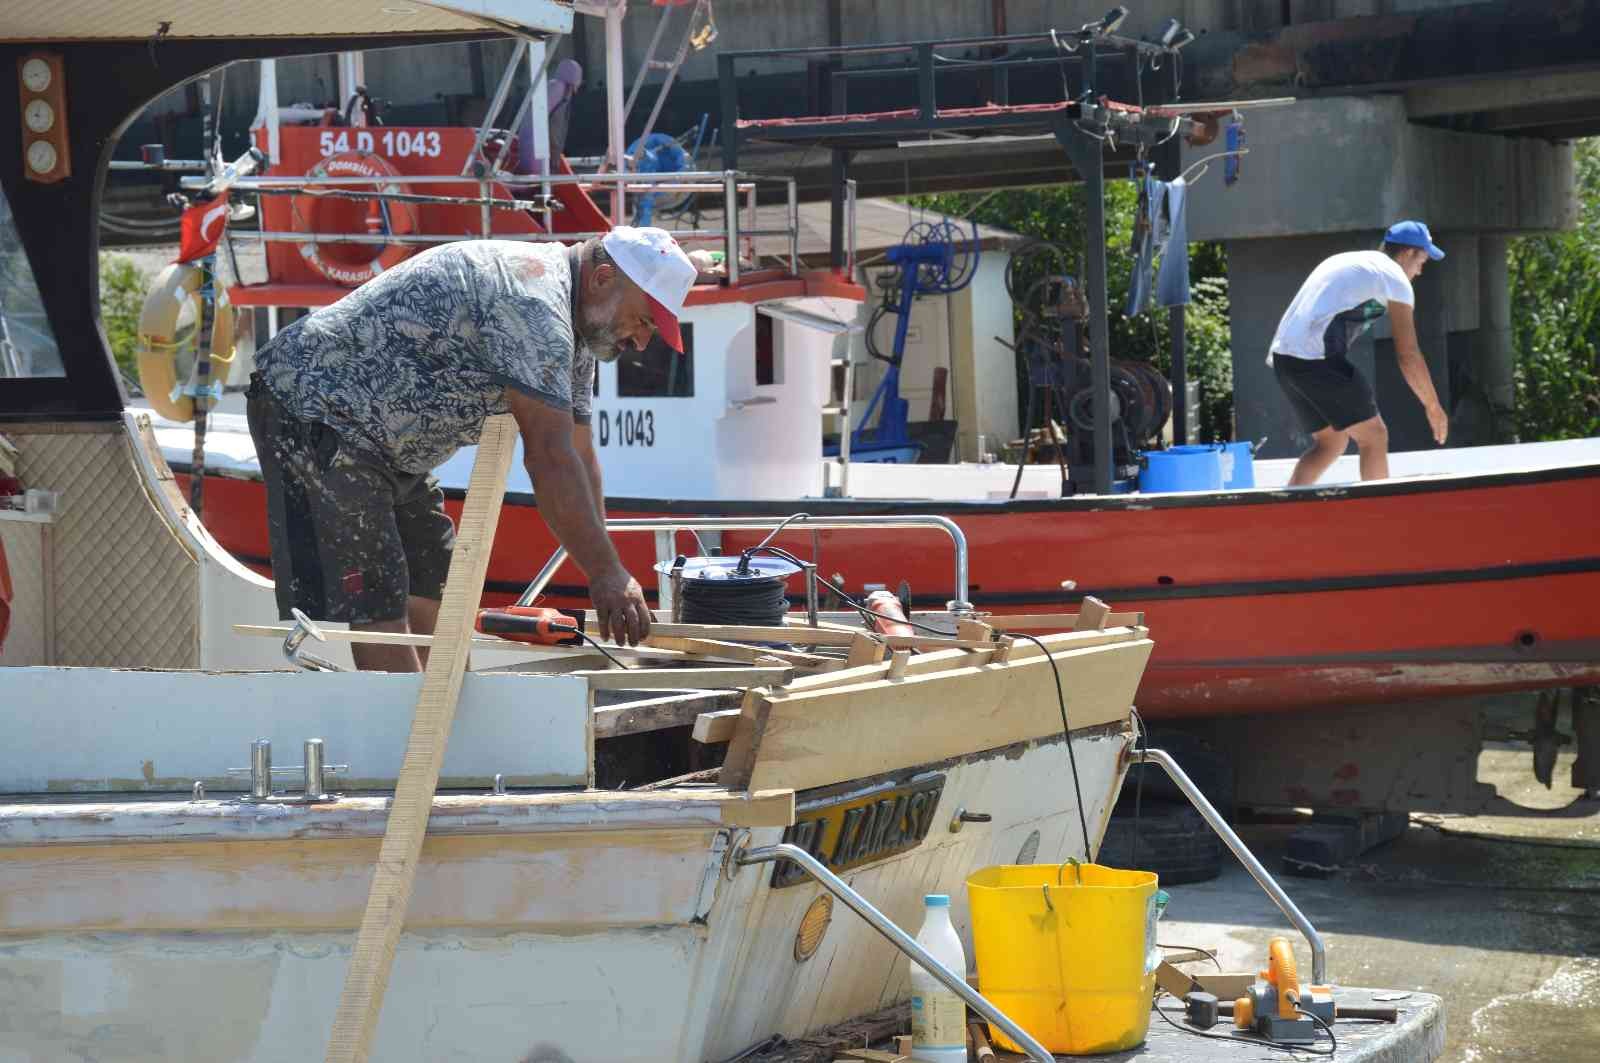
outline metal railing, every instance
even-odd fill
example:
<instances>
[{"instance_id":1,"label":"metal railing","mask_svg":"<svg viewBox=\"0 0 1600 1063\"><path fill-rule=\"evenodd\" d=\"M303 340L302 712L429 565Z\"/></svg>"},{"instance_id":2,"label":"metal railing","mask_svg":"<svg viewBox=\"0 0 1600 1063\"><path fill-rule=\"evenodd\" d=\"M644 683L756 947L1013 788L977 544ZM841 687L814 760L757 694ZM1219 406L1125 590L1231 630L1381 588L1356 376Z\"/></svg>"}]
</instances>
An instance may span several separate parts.
<instances>
[{"instance_id":1,"label":"metal railing","mask_svg":"<svg viewBox=\"0 0 1600 1063\"><path fill-rule=\"evenodd\" d=\"M712 518L623 518L606 520L607 531L651 531L657 533L657 560L670 561L675 554L675 534L680 531L771 531L781 526L796 530L848 530L868 528L920 528L944 531L952 541L955 557L954 579L955 597L946 604L949 612L959 615L970 612L968 550L965 534L959 526L946 517L934 515L813 517L802 515L796 517ZM565 546L559 546L519 598L517 605L530 606L543 592L568 556Z\"/></svg>"}]
</instances>

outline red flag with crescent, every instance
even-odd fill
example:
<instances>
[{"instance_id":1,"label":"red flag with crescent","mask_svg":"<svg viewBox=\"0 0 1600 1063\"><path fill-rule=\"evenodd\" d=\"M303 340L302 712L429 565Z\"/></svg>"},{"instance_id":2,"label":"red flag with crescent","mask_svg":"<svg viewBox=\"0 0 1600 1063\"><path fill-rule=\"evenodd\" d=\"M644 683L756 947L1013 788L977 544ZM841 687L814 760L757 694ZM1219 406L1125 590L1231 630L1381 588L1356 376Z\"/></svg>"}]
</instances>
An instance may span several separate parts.
<instances>
[{"instance_id":1,"label":"red flag with crescent","mask_svg":"<svg viewBox=\"0 0 1600 1063\"><path fill-rule=\"evenodd\" d=\"M226 196L219 196L214 199L197 203L185 210L181 218L181 243L176 263L186 263L211 255L219 244L228 220L228 204Z\"/></svg>"}]
</instances>

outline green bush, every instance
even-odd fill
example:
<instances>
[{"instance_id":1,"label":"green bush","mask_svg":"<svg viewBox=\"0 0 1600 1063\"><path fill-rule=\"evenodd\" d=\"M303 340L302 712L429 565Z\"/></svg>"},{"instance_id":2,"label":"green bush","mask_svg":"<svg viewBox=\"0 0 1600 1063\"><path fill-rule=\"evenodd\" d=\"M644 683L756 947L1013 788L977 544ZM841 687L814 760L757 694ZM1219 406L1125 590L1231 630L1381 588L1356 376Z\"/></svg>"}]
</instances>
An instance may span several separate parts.
<instances>
[{"instance_id":1,"label":"green bush","mask_svg":"<svg viewBox=\"0 0 1600 1063\"><path fill-rule=\"evenodd\" d=\"M101 322L116 363L129 380L137 381L136 355L138 346L138 321L150 281L149 277L126 256L102 252L99 261L99 277Z\"/></svg>"}]
</instances>

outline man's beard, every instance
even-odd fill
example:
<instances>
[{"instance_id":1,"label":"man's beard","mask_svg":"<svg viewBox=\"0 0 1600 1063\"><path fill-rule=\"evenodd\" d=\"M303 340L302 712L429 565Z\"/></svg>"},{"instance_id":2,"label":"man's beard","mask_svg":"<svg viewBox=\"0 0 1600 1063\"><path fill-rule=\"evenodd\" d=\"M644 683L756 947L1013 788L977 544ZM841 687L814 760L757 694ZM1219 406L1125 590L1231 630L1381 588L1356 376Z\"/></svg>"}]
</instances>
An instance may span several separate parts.
<instances>
[{"instance_id":1,"label":"man's beard","mask_svg":"<svg viewBox=\"0 0 1600 1063\"><path fill-rule=\"evenodd\" d=\"M578 326L578 337L597 360L605 362L615 361L622 352L622 339L618 333L615 320L622 294L620 287L603 301L591 300L581 305Z\"/></svg>"}]
</instances>

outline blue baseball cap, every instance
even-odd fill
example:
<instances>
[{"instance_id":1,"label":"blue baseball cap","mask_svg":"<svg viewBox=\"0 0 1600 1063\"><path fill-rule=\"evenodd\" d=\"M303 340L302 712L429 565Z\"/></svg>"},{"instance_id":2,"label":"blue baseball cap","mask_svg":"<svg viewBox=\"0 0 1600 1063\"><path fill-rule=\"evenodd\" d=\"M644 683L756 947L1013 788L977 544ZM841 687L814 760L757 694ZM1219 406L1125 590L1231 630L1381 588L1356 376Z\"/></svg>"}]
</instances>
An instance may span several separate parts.
<instances>
[{"instance_id":1,"label":"blue baseball cap","mask_svg":"<svg viewBox=\"0 0 1600 1063\"><path fill-rule=\"evenodd\" d=\"M1408 220L1395 223L1386 231L1384 240L1388 243L1416 247L1426 250L1430 259L1437 262L1445 257L1445 252L1434 244L1427 226L1419 221Z\"/></svg>"}]
</instances>

